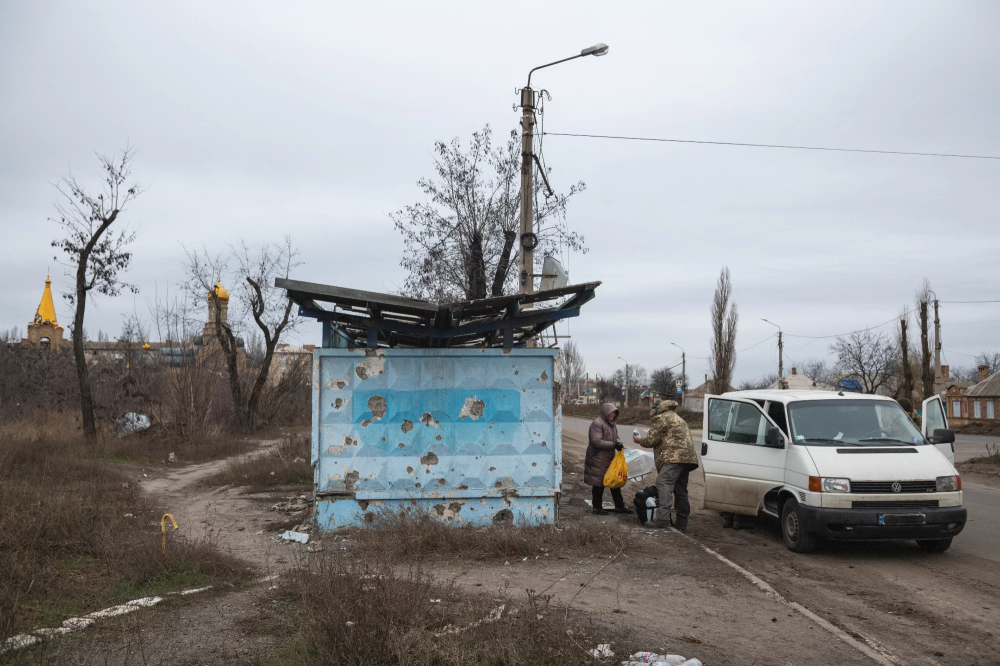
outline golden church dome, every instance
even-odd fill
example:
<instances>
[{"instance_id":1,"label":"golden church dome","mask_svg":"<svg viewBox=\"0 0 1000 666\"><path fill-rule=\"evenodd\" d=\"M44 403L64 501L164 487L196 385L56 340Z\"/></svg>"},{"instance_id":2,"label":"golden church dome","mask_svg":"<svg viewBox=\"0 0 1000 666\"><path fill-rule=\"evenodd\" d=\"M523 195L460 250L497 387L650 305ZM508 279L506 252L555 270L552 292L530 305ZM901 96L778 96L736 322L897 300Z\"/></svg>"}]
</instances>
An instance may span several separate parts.
<instances>
[{"instance_id":1,"label":"golden church dome","mask_svg":"<svg viewBox=\"0 0 1000 666\"><path fill-rule=\"evenodd\" d=\"M217 294L220 301L229 301L229 292L221 286L221 281L208 293L207 297L211 302L213 294Z\"/></svg>"},{"instance_id":2,"label":"golden church dome","mask_svg":"<svg viewBox=\"0 0 1000 666\"><path fill-rule=\"evenodd\" d=\"M36 311L32 324L38 325L49 324L54 327L58 327L57 318L51 288L51 279L47 276L43 293L40 303Z\"/></svg>"}]
</instances>

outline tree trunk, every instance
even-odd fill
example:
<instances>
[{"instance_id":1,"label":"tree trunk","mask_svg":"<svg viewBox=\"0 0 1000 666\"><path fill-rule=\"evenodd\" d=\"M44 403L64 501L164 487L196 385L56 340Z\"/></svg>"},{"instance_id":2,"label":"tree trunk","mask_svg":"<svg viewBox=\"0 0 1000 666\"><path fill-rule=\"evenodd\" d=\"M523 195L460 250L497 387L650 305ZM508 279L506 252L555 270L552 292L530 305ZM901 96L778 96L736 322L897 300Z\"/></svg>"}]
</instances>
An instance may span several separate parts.
<instances>
[{"instance_id":1,"label":"tree trunk","mask_svg":"<svg viewBox=\"0 0 1000 666\"><path fill-rule=\"evenodd\" d=\"M86 438L91 439L96 438L96 423L93 398L89 381L89 371L85 354L83 334L87 293L86 284L86 268L89 257L89 251L86 255L82 254L78 263L76 283L76 310L74 316L73 333L73 348L80 395L83 431Z\"/></svg>"},{"instance_id":2,"label":"tree trunk","mask_svg":"<svg viewBox=\"0 0 1000 666\"><path fill-rule=\"evenodd\" d=\"M919 313L921 333L921 350L922 354L921 363L921 376L923 388L923 399L927 399L934 395L934 378L931 369L930 358L930 352L928 340L928 305L927 301L921 301L920 306Z\"/></svg>"},{"instance_id":3,"label":"tree trunk","mask_svg":"<svg viewBox=\"0 0 1000 666\"><path fill-rule=\"evenodd\" d=\"M236 342L229 325L223 326L221 319L221 305L217 294L213 289L212 300L215 311L215 324L216 334L227 364L229 384L236 416L241 423L247 423L247 410L243 400L241 388L239 382L239 374Z\"/></svg>"},{"instance_id":4,"label":"tree trunk","mask_svg":"<svg viewBox=\"0 0 1000 666\"><path fill-rule=\"evenodd\" d=\"M469 299L482 299L487 297L485 262L483 247L483 235L477 232L471 235L468 261Z\"/></svg>"},{"instance_id":5,"label":"tree trunk","mask_svg":"<svg viewBox=\"0 0 1000 666\"><path fill-rule=\"evenodd\" d=\"M910 365L908 353L907 322L905 318L900 322L901 332L901 350L903 369L903 395L908 401L912 401L913 383L912 369Z\"/></svg>"},{"instance_id":6,"label":"tree trunk","mask_svg":"<svg viewBox=\"0 0 1000 666\"><path fill-rule=\"evenodd\" d=\"M252 426L256 427L260 399L265 385L269 376L269 372L273 357L274 351L279 340L281 333L288 323L292 306L292 301L288 300L282 322L276 328L272 338L267 328L260 318L256 310L254 310L255 320L264 333L265 343L265 356L259 373L254 384L248 404L247 412ZM260 286L248 278L248 280L257 292L258 298L262 300Z\"/></svg>"},{"instance_id":7,"label":"tree trunk","mask_svg":"<svg viewBox=\"0 0 1000 666\"><path fill-rule=\"evenodd\" d=\"M492 283L491 296L496 297L502 296L504 286L510 266L512 251L517 238L517 232L513 231L504 231L504 245L499 260L495 275Z\"/></svg>"}]
</instances>

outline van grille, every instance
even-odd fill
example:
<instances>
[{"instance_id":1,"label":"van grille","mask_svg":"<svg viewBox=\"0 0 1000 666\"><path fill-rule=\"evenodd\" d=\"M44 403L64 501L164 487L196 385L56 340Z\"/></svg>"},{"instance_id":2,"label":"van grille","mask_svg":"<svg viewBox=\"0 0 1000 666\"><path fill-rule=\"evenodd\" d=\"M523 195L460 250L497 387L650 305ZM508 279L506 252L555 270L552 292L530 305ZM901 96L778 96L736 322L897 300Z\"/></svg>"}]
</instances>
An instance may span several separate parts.
<instances>
[{"instance_id":1,"label":"van grille","mask_svg":"<svg viewBox=\"0 0 1000 666\"><path fill-rule=\"evenodd\" d=\"M891 481L855 481L851 480L851 493L856 494L895 494L892 487L895 482ZM936 492L936 481L930 481L902 481L898 482L900 486L900 493L911 493Z\"/></svg>"},{"instance_id":2,"label":"van grille","mask_svg":"<svg viewBox=\"0 0 1000 666\"><path fill-rule=\"evenodd\" d=\"M852 508L882 509L903 509L933 507L939 507L939 500L901 500L899 501L856 501L852 502Z\"/></svg>"}]
</instances>

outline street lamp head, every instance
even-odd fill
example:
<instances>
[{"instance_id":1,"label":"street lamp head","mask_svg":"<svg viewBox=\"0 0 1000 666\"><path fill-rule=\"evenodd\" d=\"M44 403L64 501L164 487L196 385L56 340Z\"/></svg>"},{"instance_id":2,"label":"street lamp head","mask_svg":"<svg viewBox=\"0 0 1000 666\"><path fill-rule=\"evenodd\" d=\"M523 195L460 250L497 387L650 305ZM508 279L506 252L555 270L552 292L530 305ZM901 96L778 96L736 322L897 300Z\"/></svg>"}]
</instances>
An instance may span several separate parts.
<instances>
[{"instance_id":1,"label":"street lamp head","mask_svg":"<svg viewBox=\"0 0 1000 666\"><path fill-rule=\"evenodd\" d=\"M599 43L582 50L580 54L582 56L594 55L595 56L603 56L607 54L609 50L609 46L603 43Z\"/></svg>"}]
</instances>

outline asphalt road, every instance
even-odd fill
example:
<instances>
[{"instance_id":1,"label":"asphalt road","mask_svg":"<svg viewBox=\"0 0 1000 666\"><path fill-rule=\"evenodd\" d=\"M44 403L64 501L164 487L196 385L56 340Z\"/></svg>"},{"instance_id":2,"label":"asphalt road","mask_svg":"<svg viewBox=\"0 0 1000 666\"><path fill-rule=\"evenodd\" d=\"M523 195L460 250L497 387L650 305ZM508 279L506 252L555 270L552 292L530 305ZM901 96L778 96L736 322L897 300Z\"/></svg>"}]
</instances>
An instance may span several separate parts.
<instances>
[{"instance_id":1,"label":"asphalt road","mask_svg":"<svg viewBox=\"0 0 1000 666\"><path fill-rule=\"evenodd\" d=\"M790 552L783 543L779 521L760 516L748 530L723 529L718 513L703 509L704 481L700 470L692 474L689 487L692 511L688 534L692 539L763 579L791 602L798 603L885 656L883 663L899 666L981 666L1000 663L1000 606L997 601L1000 588L1000 482L997 477L968 471L963 477L964 501L969 513L969 524L946 553L926 553L912 541L866 542L827 542L809 556ZM587 420L564 418L564 498L583 504L582 460L586 447ZM959 460L966 460L984 450L989 438L962 437L955 448ZM840 659L824 647L816 652L826 663L874 663L861 658ZM770 655L755 664L805 664L801 658L783 659ZM625 486L626 502L639 487L649 483L648 479ZM687 577L674 581L675 589L683 592L691 586ZM742 613L753 613L757 606L733 600ZM631 425L622 425L619 432L630 445ZM724 627L734 622L729 615L720 613L718 618ZM693 438L700 442L701 430L694 430ZM782 622L782 615L774 615L772 621ZM709 587L710 594L724 593ZM723 660L718 663L750 663ZM708 627L717 632L718 623ZM628 525L629 517L619 518Z\"/></svg>"},{"instance_id":2,"label":"asphalt road","mask_svg":"<svg viewBox=\"0 0 1000 666\"><path fill-rule=\"evenodd\" d=\"M968 521L964 530L955 540L952 549L994 561L1000 562L1000 488L963 478L963 503L968 511ZM958 463L986 454L986 444L1000 442L1000 438L983 436L958 435L955 444L955 458ZM563 417L563 430L586 438L591 420L572 417ZM627 448L638 448L630 442L634 425L620 424L618 430ZM692 430L692 437L696 443L696 450L700 449L701 430ZM647 426L637 426L643 434L647 430Z\"/></svg>"}]
</instances>

